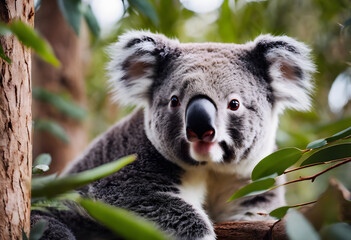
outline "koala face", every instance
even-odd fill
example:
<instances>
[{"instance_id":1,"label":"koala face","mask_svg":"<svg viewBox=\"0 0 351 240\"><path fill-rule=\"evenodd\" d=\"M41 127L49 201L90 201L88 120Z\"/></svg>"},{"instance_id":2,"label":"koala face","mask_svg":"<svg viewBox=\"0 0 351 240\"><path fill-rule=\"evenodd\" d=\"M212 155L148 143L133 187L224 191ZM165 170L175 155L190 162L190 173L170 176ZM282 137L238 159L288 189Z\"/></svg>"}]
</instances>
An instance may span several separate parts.
<instances>
[{"instance_id":1,"label":"koala face","mask_svg":"<svg viewBox=\"0 0 351 240\"><path fill-rule=\"evenodd\" d=\"M175 40L171 40L163 36L144 32L131 32L122 36L119 42L111 48L112 60L109 66L110 80L118 100L125 104L145 107L145 130L149 139L160 153L168 159L184 166L208 166L226 171L234 168L238 164L254 164L273 150L279 114L287 107L302 110L308 109L310 104L309 94L312 88L310 76L314 70L314 66L309 57L309 50L305 45L287 37L273 37L269 35L260 36L254 41L244 45L212 43L194 43L182 44Z\"/></svg>"}]
</instances>

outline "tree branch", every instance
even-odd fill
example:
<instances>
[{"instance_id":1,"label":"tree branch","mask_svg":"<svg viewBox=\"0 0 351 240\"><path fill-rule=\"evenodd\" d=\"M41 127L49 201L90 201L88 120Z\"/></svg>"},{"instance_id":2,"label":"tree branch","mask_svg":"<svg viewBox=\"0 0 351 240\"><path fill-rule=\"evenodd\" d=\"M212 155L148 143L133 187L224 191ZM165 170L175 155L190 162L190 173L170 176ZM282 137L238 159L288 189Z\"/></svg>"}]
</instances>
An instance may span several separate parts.
<instances>
[{"instance_id":1,"label":"tree branch","mask_svg":"<svg viewBox=\"0 0 351 240\"><path fill-rule=\"evenodd\" d=\"M284 175L285 174L295 171L306 168L315 166L320 165L327 164L331 163L338 162L351 159L350 157L348 157L346 158L336 159L331 161L316 163L310 164L303 166L299 167L284 171Z\"/></svg>"}]
</instances>

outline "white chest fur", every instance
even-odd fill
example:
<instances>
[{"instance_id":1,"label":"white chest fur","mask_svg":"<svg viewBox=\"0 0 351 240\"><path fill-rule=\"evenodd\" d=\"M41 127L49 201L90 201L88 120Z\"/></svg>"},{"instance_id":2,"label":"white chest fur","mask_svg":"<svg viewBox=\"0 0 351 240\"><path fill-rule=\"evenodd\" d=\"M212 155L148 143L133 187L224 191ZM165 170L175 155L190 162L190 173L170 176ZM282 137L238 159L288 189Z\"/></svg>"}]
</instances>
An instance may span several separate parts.
<instances>
[{"instance_id":1,"label":"white chest fur","mask_svg":"<svg viewBox=\"0 0 351 240\"><path fill-rule=\"evenodd\" d=\"M178 196L193 206L198 213L206 219L209 218L208 223L213 222L220 222L234 220L267 220L262 218L262 216L249 216L245 214L248 212L259 212L266 213L277 207L279 207L285 204L284 197L284 189L279 189L272 191L274 197L268 201L252 206L247 207L241 204L246 198L240 199L235 201L227 202L227 201L233 193L250 182L249 178L242 178L237 175L238 174L217 172L212 170L194 170L186 172L182 179L182 184L178 186L180 191Z\"/></svg>"}]
</instances>

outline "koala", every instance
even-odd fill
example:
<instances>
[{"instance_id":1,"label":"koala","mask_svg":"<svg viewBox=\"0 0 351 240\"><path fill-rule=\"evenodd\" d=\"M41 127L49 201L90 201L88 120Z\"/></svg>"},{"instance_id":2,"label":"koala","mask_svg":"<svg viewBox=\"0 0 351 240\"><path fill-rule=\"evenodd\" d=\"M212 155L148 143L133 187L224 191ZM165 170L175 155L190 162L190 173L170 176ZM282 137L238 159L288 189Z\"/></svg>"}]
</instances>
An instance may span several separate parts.
<instances>
[{"instance_id":1,"label":"koala","mask_svg":"<svg viewBox=\"0 0 351 240\"><path fill-rule=\"evenodd\" d=\"M119 171L79 190L81 194L131 211L149 220L173 239L216 239L213 223L234 220L264 220L269 218L256 213L266 213L285 204L284 191L281 187L261 195L246 197L230 202L226 202L234 192L250 182L250 175L253 168L260 160L274 151L276 147L275 140L279 116L287 108L304 111L310 109L313 86L311 76L315 69L308 46L287 36L262 35L245 44L201 43L181 43L177 40L144 31L132 31L120 36L119 41L110 48L111 59L108 69L113 95L120 104L137 106L132 113L93 141L86 151L65 170L65 174L72 174L96 167L127 155L137 153L137 159ZM97 236L101 238L114 238L110 233L91 219L74 212L56 211L52 210L52 214L32 212L32 224L41 218L49 220L49 227L43 238L53 239L60 234L66 234L65 239L87 239Z\"/></svg>"}]
</instances>

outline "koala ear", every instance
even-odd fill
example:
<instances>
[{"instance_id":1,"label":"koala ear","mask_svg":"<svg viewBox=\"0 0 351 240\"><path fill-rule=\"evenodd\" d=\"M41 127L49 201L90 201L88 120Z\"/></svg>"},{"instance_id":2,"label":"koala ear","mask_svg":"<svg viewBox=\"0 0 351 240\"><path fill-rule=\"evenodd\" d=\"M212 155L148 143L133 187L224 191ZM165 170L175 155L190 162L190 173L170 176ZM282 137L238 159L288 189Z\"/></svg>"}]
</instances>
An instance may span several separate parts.
<instances>
[{"instance_id":1,"label":"koala ear","mask_svg":"<svg viewBox=\"0 0 351 240\"><path fill-rule=\"evenodd\" d=\"M310 96L313 90L313 84L311 78L311 74L315 72L315 66L310 56L310 49L304 44L286 36L276 37L269 35L262 35L254 40L254 56L261 56L255 59L256 65L259 64L265 68L266 76L272 90L275 107L277 107L279 111L283 111L286 108L290 108L298 110L305 111L309 109L311 105L311 100Z\"/></svg>"},{"instance_id":2,"label":"koala ear","mask_svg":"<svg viewBox=\"0 0 351 240\"><path fill-rule=\"evenodd\" d=\"M171 40L162 35L152 33L143 31L131 31L120 36L118 42L114 44L108 49L111 60L108 66L109 80L113 93L114 99L125 105L131 105L144 106L148 104L151 94L151 87L156 77L159 65L160 65L159 61L162 61L170 50L170 46L178 42L175 40Z\"/></svg>"}]
</instances>

